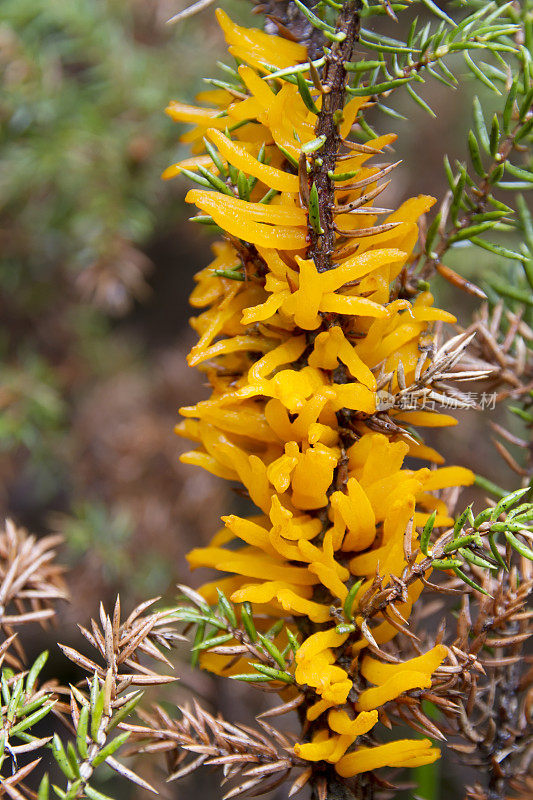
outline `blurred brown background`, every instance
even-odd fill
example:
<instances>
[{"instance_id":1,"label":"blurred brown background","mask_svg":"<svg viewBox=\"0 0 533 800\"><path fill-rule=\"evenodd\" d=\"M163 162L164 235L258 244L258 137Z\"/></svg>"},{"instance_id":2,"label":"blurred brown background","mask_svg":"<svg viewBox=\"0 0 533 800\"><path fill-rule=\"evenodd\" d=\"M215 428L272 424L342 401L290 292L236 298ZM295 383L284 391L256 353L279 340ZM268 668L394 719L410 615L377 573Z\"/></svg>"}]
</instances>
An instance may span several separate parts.
<instances>
[{"instance_id":1,"label":"blurred brown background","mask_svg":"<svg viewBox=\"0 0 533 800\"><path fill-rule=\"evenodd\" d=\"M0 510L38 534L60 530L67 540L63 557L72 569L72 602L60 621L62 642L75 636L74 621L85 623L101 600L108 604L119 591L125 608L152 595L172 596L176 582L191 581L183 554L212 535L234 501L224 483L178 461L186 446L172 434L180 406L193 402L206 392L200 376L186 366L185 353L195 339L187 323L192 276L209 260L209 234L186 221L189 211L182 203L187 181L160 182L162 169L187 153L177 140L181 130L162 113L168 99L192 100L204 77L217 74L216 60L224 57L223 41L211 10L171 28L164 21L183 6L169 0L3 0L0 11L1 120L0 203L3 212L0 227L0 483ZM375 114L370 121L382 131L398 131L397 157L403 158L387 201L397 203L413 194L428 193L441 198L446 187L442 163L444 144L451 158L466 158L465 133L471 123L471 92L468 84L456 93L433 81L420 91L439 114L434 120L406 96L398 96L393 105L410 118L406 123ZM487 434L486 413L463 412L460 426L435 438L449 461L467 465L512 489L514 480L493 449ZM235 719L245 705L240 687L217 689L206 675L191 675L184 663L181 696L191 687L212 700L217 690L220 708ZM436 279L438 300L466 321L477 302ZM474 280L480 279L492 256L459 251L446 262ZM240 23L253 20L249 3L233 0L222 5ZM42 637L35 636L34 651L43 646ZM200 790L215 783L204 776Z\"/></svg>"}]
</instances>

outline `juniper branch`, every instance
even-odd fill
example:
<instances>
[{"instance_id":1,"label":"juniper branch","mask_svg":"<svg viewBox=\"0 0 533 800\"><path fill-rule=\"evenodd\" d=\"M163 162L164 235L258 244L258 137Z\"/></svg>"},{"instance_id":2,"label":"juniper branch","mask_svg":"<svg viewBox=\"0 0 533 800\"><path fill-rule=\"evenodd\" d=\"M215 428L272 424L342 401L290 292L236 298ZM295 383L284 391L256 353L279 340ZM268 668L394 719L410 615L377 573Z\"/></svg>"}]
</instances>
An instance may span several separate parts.
<instances>
[{"instance_id":1,"label":"juniper branch","mask_svg":"<svg viewBox=\"0 0 533 800\"><path fill-rule=\"evenodd\" d=\"M497 152L489 164L484 177L479 182L477 186L472 187L473 201L468 209L464 211L449 228L445 230L450 204L446 199L441 209L444 213L441 219L440 228L442 232L438 246L426 256L418 275L419 279L426 280L437 270L443 258L458 238L462 236L463 232L467 233L477 222L476 218L490 211L490 199L495 186L501 178L503 167L508 161L517 143L516 138L527 118L518 121L511 132L500 142ZM497 226L498 219L494 219L488 229ZM465 238L474 238L477 232L473 232ZM461 180L460 173L456 181Z\"/></svg>"},{"instance_id":2,"label":"juniper branch","mask_svg":"<svg viewBox=\"0 0 533 800\"><path fill-rule=\"evenodd\" d=\"M330 176L335 171L341 140L338 127L342 117L342 110L345 103L348 74L344 64L350 61L354 45L359 37L361 0L348 0L344 5L339 15L336 28L337 33L345 33L344 41L333 43L327 54L321 76L321 82L324 89L322 96L322 107L318 116L316 131L317 137L325 136L324 144L319 153L312 158L309 176L309 187L316 186L320 216L320 222L324 232L320 235L310 223L308 229L310 243L308 254L313 259L318 271L323 272L332 268L332 255L336 237L333 220L333 210L335 203L334 182Z\"/></svg>"}]
</instances>

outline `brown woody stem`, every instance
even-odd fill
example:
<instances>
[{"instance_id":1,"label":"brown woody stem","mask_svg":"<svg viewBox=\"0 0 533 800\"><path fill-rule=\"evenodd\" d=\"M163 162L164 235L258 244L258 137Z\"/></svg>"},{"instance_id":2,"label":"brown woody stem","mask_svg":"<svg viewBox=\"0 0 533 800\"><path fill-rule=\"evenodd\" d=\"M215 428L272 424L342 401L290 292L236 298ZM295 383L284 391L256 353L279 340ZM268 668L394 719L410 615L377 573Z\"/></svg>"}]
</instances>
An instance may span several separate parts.
<instances>
[{"instance_id":1,"label":"brown woody stem","mask_svg":"<svg viewBox=\"0 0 533 800\"><path fill-rule=\"evenodd\" d=\"M351 60L354 45L358 38L360 26L360 11L362 7L360 0L348 0L339 15L336 30L346 35L342 42L334 42L328 52L321 76L321 81L325 91L322 97L322 107L318 116L316 131L317 137L325 135L325 143L312 162L309 178L309 187L315 184L318 192L321 225L325 233L319 234L309 225L310 244L307 255L313 259L319 273L332 268L332 255L335 243L335 231L333 221L334 195L334 182L327 173L335 171L339 147L341 140L338 128L345 103L347 76L344 64Z\"/></svg>"},{"instance_id":2,"label":"brown woody stem","mask_svg":"<svg viewBox=\"0 0 533 800\"><path fill-rule=\"evenodd\" d=\"M325 135L325 143L312 160L308 187L317 186L320 223L323 233L318 234L310 223L308 228L309 240L308 257L312 258L319 273L333 268L332 257L336 238L333 213L335 202L334 183L329 174L335 172L341 139L339 129L346 96L347 73L343 64L351 60L354 45L358 38L360 27L360 11L362 7L360 0L351 0L344 4L337 21L336 32L346 34L342 42L334 42L326 55L326 60L320 77L323 88L322 103L315 130L317 138ZM339 779L331 766L321 775L317 773L311 780L313 800L324 800L324 790L327 800L371 800L373 793L372 780L368 779L347 782Z\"/></svg>"}]
</instances>

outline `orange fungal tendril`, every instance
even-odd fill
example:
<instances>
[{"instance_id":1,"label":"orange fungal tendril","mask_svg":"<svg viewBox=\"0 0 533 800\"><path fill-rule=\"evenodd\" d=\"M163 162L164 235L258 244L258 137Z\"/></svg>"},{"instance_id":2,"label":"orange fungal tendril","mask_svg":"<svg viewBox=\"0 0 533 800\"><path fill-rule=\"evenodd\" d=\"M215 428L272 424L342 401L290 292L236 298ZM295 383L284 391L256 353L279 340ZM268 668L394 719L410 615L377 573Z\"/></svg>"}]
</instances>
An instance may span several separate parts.
<instances>
[{"instance_id":1,"label":"orange fungal tendril","mask_svg":"<svg viewBox=\"0 0 533 800\"><path fill-rule=\"evenodd\" d=\"M269 625L280 618L298 636L298 623L307 618L315 628L296 651L292 670L296 686L305 687L316 695L306 712L313 732L311 741L294 746L301 759L333 763L340 776L347 777L384 766L416 766L433 762L439 754L429 740L401 740L370 747L357 742L377 726L380 707L409 690L431 687L431 676L447 655L442 644L407 662L390 664L365 654L367 639L334 630L340 621L333 611L342 607L353 582L362 581L353 604L354 626L360 624L358 605L379 570L384 586L405 569L404 538L410 519L414 519L413 549L416 545L416 530L436 508L438 525L451 524L446 507L431 491L473 483L471 471L443 464L440 454L409 436L405 426L455 425L455 418L433 412L388 410L395 433L377 432L368 424L379 405L375 375L395 371L401 360L407 386L413 382L422 339L427 340L434 321L453 322L454 316L433 306L432 294L423 291L413 302L391 299L391 284L408 261L418 236L417 220L435 201L426 195L409 200L377 224L395 222L394 228L360 239L358 251L338 261L329 272L319 272L307 252L308 210L300 203L298 177L287 156L298 159L303 147L315 138L316 115L305 106L294 83L264 80L272 71L308 61L304 46L236 24L220 9L217 14L231 53L242 62L243 100L222 89L203 93L209 107L194 107L172 102L166 110L173 120L195 126L181 138L192 145L194 156L166 169L165 178L202 167L221 179L240 171L249 186L249 200L203 189L190 190L186 198L228 235L213 247L214 261L197 274L191 304L202 312L191 321L199 338L187 360L204 372L211 386L211 397L185 409L176 433L197 443L181 460L243 486L255 508L249 519L233 514L223 517L225 527L208 546L196 548L187 557L192 568L209 567L225 575L200 590L208 602L216 602L216 586L224 589L236 605L249 601ZM223 675L252 672L246 658L236 660L204 652L201 666ZM367 164L372 155L356 152L342 164L342 171L357 171L356 181L372 178L380 169ZM339 229L377 225L370 200L364 216L337 215ZM336 657L348 640L363 690L354 690L354 675ZM346 137L366 97L347 102L340 133ZM384 617L371 631L379 646L394 639L398 632ZM411 585L398 610L406 620L421 591L421 582ZM372 183L339 193L345 206L377 187ZM349 413L354 443L345 447L341 421ZM225 176L208 157L203 140L216 148ZM373 146L382 150L394 137L375 139ZM243 281L232 280L223 273L241 269ZM423 462L419 469L405 466L406 457ZM295 692L280 684L279 692Z\"/></svg>"}]
</instances>

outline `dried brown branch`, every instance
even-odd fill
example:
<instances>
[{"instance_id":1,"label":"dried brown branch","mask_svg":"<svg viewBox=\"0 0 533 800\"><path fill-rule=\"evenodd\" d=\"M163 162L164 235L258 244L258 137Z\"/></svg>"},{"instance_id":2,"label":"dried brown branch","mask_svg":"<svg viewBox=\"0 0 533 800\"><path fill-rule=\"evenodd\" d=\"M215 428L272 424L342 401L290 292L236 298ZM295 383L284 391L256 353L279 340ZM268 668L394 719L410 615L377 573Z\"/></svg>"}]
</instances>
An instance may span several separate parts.
<instances>
[{"instance_id":1,"label":"dried brown branch","mask_svg":"<svg viewBox=\"0 0 533 800\"><path fill-rule=\"evenodd\" d=\"M532 717L531 698L533 675L527 668L527 643L533 635L531 624L531 612L527 612L527 604L533 592L533 580L523 580L517 567L507 573L503 572L493 577L485 575L484 588L494 596L476 596L477 616L472 625L467 642L462 634L462 646L478 658L484 669L484 675L480 676L468 704L461 695L457 699L460 711L457 721L459 731L466 741L475 745L475 750L468 758L470 764L479 765L489 776L486 798L490 800L505 799L510 780L521 775L527 775L533 762ZM463 611L470 618L471 611L465 605Z\"/></svg>"},{"instance_id":2,"label":"dried brown branch","mask_svg":"<svg viewBox=\"0 0 533 800\"><path fill-rule=\"evenodd\" d=\"M194 700L193 705L180 707L181 719L173 719L161 706L155 706L151 713L141 712L144 726L129 726L132 731L133 751L140 753L164 753L169 776L168 781L174 781L191 773L201 766L221 766L223 770L223 785L230 784L232 788L223 796L225 800L243 793L254 796L271 790L287 779L295 767L305 768L309 765L295 755L293 749L294 743L262 719L257 720L263 731L253 730L245 726L232 724L207 712ZM310 771L306 770L294 782L290 790L292 794L304 786L310 775Z\"/></svg>"},{"instance_id":3,"label":"dried brown branch","mask_svg":"<svg viewBox=\"0 0 533 800\"><path fill-rule=\"evenodd\" d=\"M382 373L378 376L378 389L380 393L380 409L385 410L396 408L402 410L414 410L425 407L432 408L435 404L457 408L476 408L476 403L471 398L468 393L464 393L449 385L449 382L475 381L485 379L493 374L494 368L489 364L483 369L473 369L465 361L465 354L476 333L465 332L447 340L437 351L434 346L423 349L415 369L414 381L408 387L405 382L403 363L399 362L396 372ZM398 383L398 390L392 394L393 383ZM425 367L429 359L430 365Z\"/></svg>"},{"instance_id":4,"label":"dried brown branch","mask_svg":"<svg viewBox=\"0 0 533 800\"><path fill-rule=\"evenodd\" d=\"M497 402L510 397L516 399L523 397L532 388L533 368L527 354L533 340L533 330L522 320L520 315L504 309L503 303L498 303L490 314L487 303L483 305L479 313L469 327L464 330L465 334L476 334L463 361L471 369L491 370L489 390L500 389L496 398ZM506 333L501 329L504 320L508 326Z\"/></svg>"},{"instance_id":5,"label":"dried brown branch","mask_svg":"<svg viewBox=\"0 0 533 800\"><path fill-rule=\"evenodd\" d=\"M25 660L25 653L18 637L14 635L17 629L26 624L37 622L43 625L56 614L54 605L58 600L67 598L67 589L63 577L64 569L55 563L56 548L63 541L61 536L49 536L38 539L28 533L25 529L16 527L12 520L6 520L5 527L0 534L0 627L4 636L4 641L0 648L0 658L20 670ZM14 652L9 651L10 645Z\"/></svg>"},{"instance_id":6,"label":"dried brown branch","mask_svg":"<svg viewBox=\"0 0 533 800\"><path fill-rule=\"evenodd\" d=\"M122 623L120 599L117 598L112 614L108 614L101 603L98 621L91 619L90 629L80 626L81 633L97 652L97 662L69 646L59 645L65 655L79 667L92 675L92 681L83 681L80 688L70 686L70 714L72 731L77 732L77 765L72 777L67 774L68 782L67 790L74 799L87 795L87 788L97 766L104 761L111 769L142 788L155 793L155 789L146 781L115 758L112 735L116 727L124 734L132 729L126 720L142 696L142 691L132 687L156 686L174 681L174 676L162 674L143 663L147 657L167 666L172 666L162 650L169 650L181 636L175 632L172 622L172 610L144 614L158 598L141 603ZM91 720L90 731L86 725L89 715ZM81 691L86 682L90 691ZM82 724L82 715L86 715Z\"/></svg>"},{"instance_id":7,"label":"dried brown branch","mask_svg":"<svg viewBox=\"0 0 533 800\"><path fill-rule=\"evenodd\" d=\"M120 598L118 596L112 615L107 614L101 603L98 622L92 618L90 622L91 630L79 624L80 630L85 639L96 649L103 663L98 663L76 650L66 645L59 645L64 654L81 668L92 675L96 673L101 681L110 680L108 676L112 676L113 685L111 691L111 709L115 697L122 693L128 686L148 686L172 682L175 678L168 675L162 675L142 663L141 656L148 656L160 663L172 667L162 650L169 650L178 641L182 641L184 637L177 633L172 622L172 611L159 611L144 615L145 611L160 598L154 598L137 606L124 622L121 622Z\"/></svg>"}]
</instances>

